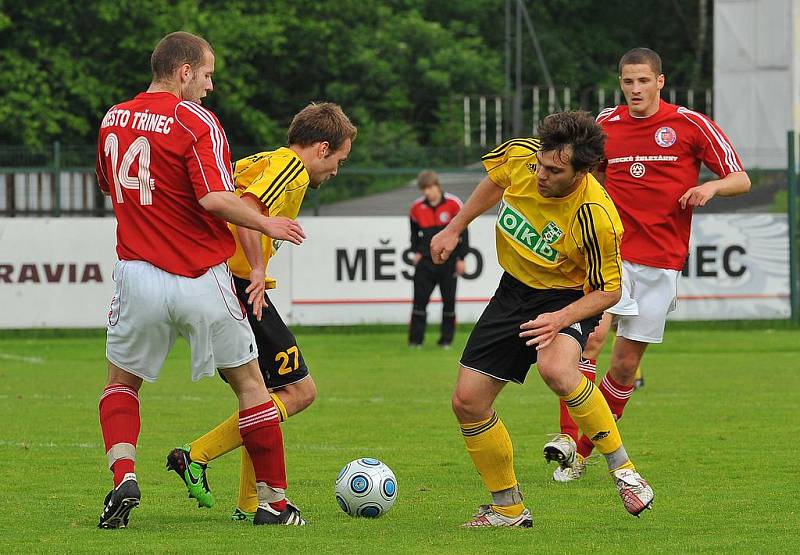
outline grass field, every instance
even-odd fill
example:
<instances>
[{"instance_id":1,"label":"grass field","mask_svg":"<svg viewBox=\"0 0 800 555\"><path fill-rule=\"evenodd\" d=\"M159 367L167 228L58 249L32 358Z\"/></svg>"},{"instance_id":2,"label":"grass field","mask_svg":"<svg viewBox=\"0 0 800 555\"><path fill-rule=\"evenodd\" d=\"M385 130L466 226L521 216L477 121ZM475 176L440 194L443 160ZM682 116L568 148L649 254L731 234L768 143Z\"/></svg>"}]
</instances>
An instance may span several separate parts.
<instances>
[{"instance_id":1,"label":"grass field","mask_svg":"<svg viewBox=\"0 0 800 555\"><path fill-rule=\"evenodd\" d=\"M458 358L467 334L462 328L452 351L406 349L404 330L396 327L331 330L297 329L297 336L317 382L320 396L312 407L283 425L291 496L312 524L306 528L256 528L227 520L236 500L238 453L213 462L209 475L218 505L202 511L187 499L183 484L163 467L166 451L203 433L234 410L235 398L218 379L189 382L187 347L181 342L170 357L158 383L142 389L142 424L137 467L143 498L127 530L107 531L95 528L110 482L97 418L97 401L105 379L102 332L34 333L0 332L0 552L97 552L114 553L211 552L338 553L575 553L800 552L800 529L796 439L800 393L800 331L787 326L671 324L665 345L653 346L645 360L646 386L631 399L620 426L629 452L656 492L655 507L638 520L625 513L602 463L592 466L582 482L564 485L550 482L551 469L539 455L548 433L557 431L556 401L533 370L524 386L507 386L496 407L514 439L517 474L534 517L533 530L463 530L458 527L487 497L466 453L449 404ZM400 499L389 514L377 520L351 519L337 508L332 485L340 467L361 455L380 458L396 472Z\"/></svg>"}]
</instances>

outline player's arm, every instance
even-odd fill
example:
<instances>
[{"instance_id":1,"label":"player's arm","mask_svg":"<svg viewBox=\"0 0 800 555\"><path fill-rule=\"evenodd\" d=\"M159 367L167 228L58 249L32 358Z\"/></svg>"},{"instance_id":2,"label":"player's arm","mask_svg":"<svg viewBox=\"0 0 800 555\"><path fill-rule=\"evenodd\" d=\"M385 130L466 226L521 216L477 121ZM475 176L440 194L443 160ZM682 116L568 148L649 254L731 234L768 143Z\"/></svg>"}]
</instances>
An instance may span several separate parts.
<instances>
[{"instance_id":1,"label":"player's arm","mask_svg":"<svg viewBox=\"0 0 800 555\"><path fill-rule=\"evenodd\" d=\"M226 191L211 191L198 200L202 207L210 213L237 226L245 227L259 232L276 239L287 240L295 244L301 244L305 235L299 223L288 218L282 217L267 217L253 210L232 192Z\"/></svg>"},{"instance_id":2,"label":"player's arm","mask_svg":"<svg viewBox=\"0 0 800 555\"><path fill-rule=\"evenodd\" d=\"M621 296L621 288L613 291L597 290L591 291L576 301L558 311L539 315L535 320L530 320L521 325L520 337L527 338L526 345L531 346L536 345L537 350L543 349L552 343L559 331L585 319L600 314L617 303Z\"/></svg>"},{"instance_id":3,"label":"player's arm","mask_svg":"<svg viewBox=\"0 0 800 555\"><path fill-rule=\"evenodd\" d=\"M265 281L266 275L265 271L266 265L262 248L261 236L259 232L244 227L236 226L236 231L243 252L251 268L250 277L250 283L245 292L249 295L248 302L252 307L253 314L260 322L263 308L267 306L265 295L266 286ZM263 207L257 198L249 194L245 194L240 199L255 212L261 212Z\"/></svg>"},{"instance_id":4,"label":"player's arm","mask_svg":"<svg viewBox=\"0 0 800 555\"><path fill-rule=\"evenodd\" d=\"M750 180L742 165L741 161L733 146L722 130L715 122L706 116L696 112L678 110L684 117L693 124L692 129L705 130L701 133L695 132L693 142L697 158L717 175L722 177L688 189L678 200L682 209L695 206L703 206L714 196L730 197L747 193L750 189Z\"/></svg>"},{"instance_id":5,"label":"player's arm","mask_svg":"<svg viewBox=\"0 0 800 555\"><path fill-rule=\"evenodd\" d=\"M542 315L521 325L520 337L529 338L525 343L529 346L536 345L537 351L545 348L554 340L560 330L589 317L600 314L617 303L621 297L622 267L619 248L622 230L618 215L602 205L586 203L579 208L570 235L581 246L585 256L587 273L584 288L587 292L584 296L560 310Z\"/></svg>"},{"instance_id":6,"label":"player's arm","mask_svg":"<svg viewBox=\"0 0 800 555\"><path fill-rule=\"evenodd\" d=\"M434 263L440 264L448 259L451 254L458 246L460 237L474 219L499 202L502 197L504 189L493 181L487 176L480 183L473 192L463 207L444 229L435 235L431 241L431 255Z\"/></svg>"},{"instance_id":7,"label":"player's arm","mask_svg":"<svg viewBox=\"0 0 800 555\"><path fill-rule=\"evenodd\" d=\"M287 218L269 218L251 209L233 192L235 187L231 171L230 154L224 132L213 114L204 108L193 103L184 101L178 104L175 109L175 118L178 124L192 136L191 148L186 151L185 158L190 179L198 202L209 213L235 225L250 228L277 239L288 240L299 245L305 237L299 224Z\"/></svg>"},{"instance_id":8,"label":"player's arm","mask_svg":"<svg viewBox=\"0 0 800 555\"><path fill-rule=\"evenodd\" d=\"M701 185L693 187L688 190L680 197L679 202L683 210L688 206L703 206L712 198L716 196L725 197L731 197L740 195L749 192L751 185L749 177L745 171L738 171L727 174L724 178L709 181Z\"/></svg>"}]
</instances>

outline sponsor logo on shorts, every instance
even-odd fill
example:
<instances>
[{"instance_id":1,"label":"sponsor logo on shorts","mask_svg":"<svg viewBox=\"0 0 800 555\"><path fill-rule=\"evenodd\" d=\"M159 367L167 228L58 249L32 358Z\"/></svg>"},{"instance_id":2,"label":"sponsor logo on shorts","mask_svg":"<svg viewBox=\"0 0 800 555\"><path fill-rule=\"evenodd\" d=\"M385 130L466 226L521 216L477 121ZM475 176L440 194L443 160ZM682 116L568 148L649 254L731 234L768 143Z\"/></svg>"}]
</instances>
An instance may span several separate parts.
<instances>
[{"instance_id":1,"label":"sponsor logo on shorts","mask_svg":"<svg viewBox=\"0 0 800 555\"><path fill-rule=\"evenodd\" d=\"M581 326L579 322L576 322L571 325L568 327L575 329L579 334L583 334Z\"/></svg>"},{"instance_id":2,"label":"sponsor logo on shorts","mask_svg":"<svg viewBox=\"0 0 800 555\"><path fill-rule=\"evenodd\" d=\"M558 253L550 246L563 236L563 231L552 221L547 224L540 234L523 215L508 204L503 203L497 221L497 227L514 241L544 260L552 263L558 259Z\"/></svg>"}]
</instances>

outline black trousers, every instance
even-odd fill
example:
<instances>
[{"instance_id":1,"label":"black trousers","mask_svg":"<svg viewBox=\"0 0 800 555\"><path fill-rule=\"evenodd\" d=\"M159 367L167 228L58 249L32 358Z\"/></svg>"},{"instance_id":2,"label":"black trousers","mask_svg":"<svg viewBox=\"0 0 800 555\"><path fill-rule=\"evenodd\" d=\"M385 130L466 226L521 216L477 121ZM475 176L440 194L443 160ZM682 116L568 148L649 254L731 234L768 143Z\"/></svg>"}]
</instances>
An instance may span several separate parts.
<instances>
[{"instance_id":1,"label":"black trousers","mask_svg":"<svg viewBox=\"0 0 800 555\"><path fill-rule=\"evenodd\" d=\"M423 344L427 318L427 306L434 288L438 284L443 303L443 308L440 332L439 345L448 345L452 343L455 326L455 302L457 277L455 273L455 259L451 259L440 265L435 265L429 257L423 257L416 266L414 277L414 291L413 306L409 329L409 344Z\"/></svg>"}]
</instances>

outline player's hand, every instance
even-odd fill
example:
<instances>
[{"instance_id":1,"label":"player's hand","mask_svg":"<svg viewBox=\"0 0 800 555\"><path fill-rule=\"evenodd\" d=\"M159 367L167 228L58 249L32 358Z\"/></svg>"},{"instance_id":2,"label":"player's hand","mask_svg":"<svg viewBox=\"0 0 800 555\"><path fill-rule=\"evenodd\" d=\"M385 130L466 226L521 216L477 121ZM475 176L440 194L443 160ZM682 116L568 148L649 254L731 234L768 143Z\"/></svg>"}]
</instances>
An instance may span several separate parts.
<instances>
[{"instance_id":1,"label":"player's hand","mask_svg":"<svg viewBox=\"0 0 800 555\"><path fill-rule=\"evenodd\" d=\"M526 341L527 346L536 346L537 351L542 350L552 343L560 330L568 326L561 312L542 313L534 320L530 320L522 324L520 327L523 331L518 335L523 338L532 338Z\"/></svg>"},{"instance_id":2,"label":"player's hand","mask_svg":"<svg viewBox=\"0 0 800 555\"><path fill-rule=\"evenodd\" d=\"M261 320L262 312L268 305L265 299L265 292L266 288L265 279L265 272L263 268L252 269L250 276L250 284L245 291L249 295L247 304L251 305L253 314L259 322Z\"/></svg>"},{"instance_id":3,"label":"player's hand","mask_svg":"<svg viewBox=\"0 0 800 555\"><path fill-rule=\"evenodd\" d=\"M682 195L678 201L682 209L684 209L688 206L692 207L697 206L703 207L709 200L715 196L716 192L713 182L707 182L707 183L691 188Z\"/></svg>"},{"instance_id":4,"label":"player's hand","mask_svg":"<svg viewBox=\"0 0 800 555\"><path fill-rule=\"evenodd\" d=\"M455 266L455 273L457 276L461 276L464 274L465 270L465 264L463 260L464 259L460 259L456 261Z\"/></svg>"},{"instance_id":5,"label":"player's hand","mask_svg":"<svg viewBox=\"0 0 800 555\"><path fill-rule=\"evenodd\" d=\"M459 242L460 234L450 230L447 227L432 237L430 248L432 260L436 264L441 264L447 260L454 250Z\"/></svg>"},{"instance_id":6,"label":"player's hand","mask_svg":"<svg viewBox=\"0 0 800 555\"><path fill-rule=\"evenodd\" d=\"M272 239L286 240L298 245L302 243L305 238L305 235L300 225L297 221L284 217L266 217L263 233Z\"/></svg>"},{"instance_id":7,"label":"player's hand","mask_svg":"<svg viewBox=\"0 0 800 555\"><path fill-rule=\"evenodd\" d=\"M413 260L413 265L416 266L417 266L422 258L422 254L420 253L415 253Z\"/></svg>"}]
</instances>

